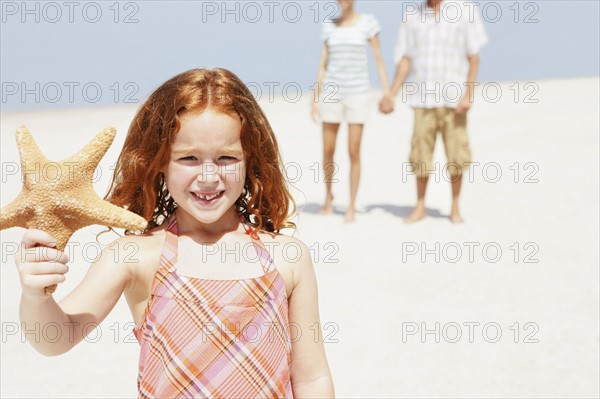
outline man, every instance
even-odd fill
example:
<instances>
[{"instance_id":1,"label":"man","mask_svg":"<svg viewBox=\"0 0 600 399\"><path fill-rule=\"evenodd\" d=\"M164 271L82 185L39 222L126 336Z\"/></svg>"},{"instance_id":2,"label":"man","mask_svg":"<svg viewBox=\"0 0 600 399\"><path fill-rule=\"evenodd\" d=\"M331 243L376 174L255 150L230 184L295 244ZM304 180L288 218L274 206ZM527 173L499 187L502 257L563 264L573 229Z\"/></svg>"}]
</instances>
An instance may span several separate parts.
<instances>
[{"instance_id":1,"label":"man","mask_svg":"<svg viewBox=\"0 0 600 399\"><path fill-rule=\"evenodd\" d=\"M468 167L471 157L466 127L466 115L472 104L476 77L479 64L479 50L488 41L479 12L474 2L462 2L435 0L428 0L426 4L406 8L404 21L401 25L395 52L396 71L390 94L382 98L379 109L386 114L392 111L395 97L411 71L415 82L407 82L404 92L415 111L414 129L409 160L417 179L417 205L409 216L404 219L408 224L425 218L425 194L429 174L439 172L438 167L433 164L433 153L437 132L441 131L448 160L445 172L450 178L452 189L452 202L450 218L453 223L463 223L458 203L462 180L462 174Z\"/></svg>"}]
</instances>

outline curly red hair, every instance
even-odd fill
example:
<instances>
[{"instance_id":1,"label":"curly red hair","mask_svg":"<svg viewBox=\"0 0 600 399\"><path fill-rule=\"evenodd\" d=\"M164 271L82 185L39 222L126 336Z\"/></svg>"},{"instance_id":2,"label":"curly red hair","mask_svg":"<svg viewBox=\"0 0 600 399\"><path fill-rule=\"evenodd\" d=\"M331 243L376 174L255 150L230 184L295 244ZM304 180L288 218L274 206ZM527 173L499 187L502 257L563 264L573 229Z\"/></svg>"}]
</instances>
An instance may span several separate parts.
<instances>
[{"instance_id":1,"label":"curly red hair","mask_svg":"<svg viewBox=\"0 0 600 399\"><path fill-rule=\"evenodd\" d=\"M233 116L239 117L242 124L241 141L246 162L246 178L243 192L235 204L238 214L258 230L277 232L284 228L295 228L295 224L288 219L296 212L296 205L287 187L282 168L283 164L275 135L266 117L250 91L236 75L225 69L195 69L184 72L171 78L154 91L138 111L131 124L122 150L120 154L108 193L105 198L112 203L144 217L148 222L147 231L159 225L176 210L177 206L167 189L164 175L161 171L168 163L172 144L181 124L180 117L187 112L202 112L208 108Z\"/></svg>"}]
</instances>

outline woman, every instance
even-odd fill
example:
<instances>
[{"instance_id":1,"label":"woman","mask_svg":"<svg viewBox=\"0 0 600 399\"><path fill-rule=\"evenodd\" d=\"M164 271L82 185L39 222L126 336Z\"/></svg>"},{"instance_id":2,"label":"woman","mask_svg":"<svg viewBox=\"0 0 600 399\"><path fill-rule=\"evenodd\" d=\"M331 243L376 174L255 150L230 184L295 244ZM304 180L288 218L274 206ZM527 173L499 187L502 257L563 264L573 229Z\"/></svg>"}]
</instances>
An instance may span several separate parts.
<instances>
[{"instance_id":1,"label":"woman","mask_svg":"<svg viewBox=\"0 0 600 399\"><path fill-rule=\"evenodd\" d=\"M315 90L315 101L312 105L312 117L315 122L321 120L323 124L323 166L326 188L326 198L320 214L332 214L333 195L331 188L331 181L334 171L333 161L337 135L341 122L347 122L349 133L349 152L351 164L350 173L350 201L345 217L345 222L354 222L355 216L356 200L360 177L360 147L363 129L371 107L371 90L367 65L367 46L371 45L379 76L384 97L389 94L388 80L381 53L378 35L381 26L373 15L355 13L353 0L338 0L341 14L338 19L324 22L322 37L324 42Z\"/></svg>"}]
</instances>

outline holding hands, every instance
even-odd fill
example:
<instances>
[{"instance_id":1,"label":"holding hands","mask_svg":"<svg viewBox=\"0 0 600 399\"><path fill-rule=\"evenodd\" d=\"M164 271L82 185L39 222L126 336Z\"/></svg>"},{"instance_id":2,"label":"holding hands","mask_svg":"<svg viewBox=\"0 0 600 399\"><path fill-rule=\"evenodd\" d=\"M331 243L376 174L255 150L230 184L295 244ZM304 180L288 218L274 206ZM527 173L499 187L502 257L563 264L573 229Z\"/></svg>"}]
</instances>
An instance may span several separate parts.
<instances>
[{"instance_id":1,"label":"holding hands","mask_svg":"<svg viewBox=\"0 0 600 399\"><path fill-rule=\"evenodd\" d=\"M394 98L390 95L392 94L386 93L382 98L379 103L379 111L383 113L384 114L388 114L393 112L394 110Z\"/></svg>"}]
</instances>

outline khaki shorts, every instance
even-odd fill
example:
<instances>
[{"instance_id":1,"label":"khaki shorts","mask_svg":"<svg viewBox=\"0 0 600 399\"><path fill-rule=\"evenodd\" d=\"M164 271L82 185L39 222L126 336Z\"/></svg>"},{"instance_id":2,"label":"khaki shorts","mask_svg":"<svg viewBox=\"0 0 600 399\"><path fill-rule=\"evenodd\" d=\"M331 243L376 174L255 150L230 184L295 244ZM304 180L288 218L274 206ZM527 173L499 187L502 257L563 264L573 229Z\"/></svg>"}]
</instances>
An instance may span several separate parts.
<instances>
[{"instance_id":1,"label":"khaki shorts","mask_svg":"<svg viewBox=\"0 0 600 399\"><path fill-rule=\"evenodd\" d=\"M447 173L451 176L459 176L468 170L471 159L471 152L466 127L467 119L465 114L461 115L456 114L453 108L442 107L444 108L415 108L414 130L412 140L412 147L409 158L413 172L417 175L422 177L440 171L440 167L447 168ZM434 147L438 131L441 132L447 158L447 163L442 165L434 165L433 160Z\"/></svg>"},{"instance_id":2,"label":"khaki shorts","mask_svg":"<svg viewBox=\"0 0 600 399\"><path fill-rule=\"evenodd\" d=\"M325 97L320 100L319 109L323 122L332 123L339 123L346 122L350 124L364 124L368 119L373 104L371 93L361 94L326 100Z\"/></svg>"}]
</instances>

